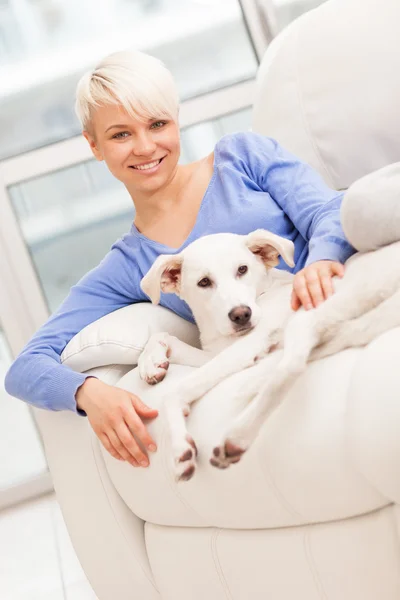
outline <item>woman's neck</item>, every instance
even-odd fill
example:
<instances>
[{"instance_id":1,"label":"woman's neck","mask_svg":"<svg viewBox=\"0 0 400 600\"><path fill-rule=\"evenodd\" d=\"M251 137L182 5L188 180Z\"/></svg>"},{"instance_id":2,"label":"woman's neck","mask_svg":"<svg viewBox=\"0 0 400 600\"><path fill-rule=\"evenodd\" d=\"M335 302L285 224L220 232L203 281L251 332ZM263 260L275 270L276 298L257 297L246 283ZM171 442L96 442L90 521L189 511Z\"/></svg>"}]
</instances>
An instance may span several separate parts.
<instances>
[{"instance_id":1,"label":"woman's neck","mask_svg":"<svg viewBox=\"0 0 400 600\"><path fill-rule=\"evenodd\" d=\"M169 213L178 207L181 203L185 195L185 191L198 164L199 163L192 163L188 165L178 165L175 172L172 177L163 188L147 193L139 192L136 190L128 190L134 202L136 215L135 216L135 224L139 230L144 229L157 218L161 218L164 214Z\"/></svg>"}]
</instances>

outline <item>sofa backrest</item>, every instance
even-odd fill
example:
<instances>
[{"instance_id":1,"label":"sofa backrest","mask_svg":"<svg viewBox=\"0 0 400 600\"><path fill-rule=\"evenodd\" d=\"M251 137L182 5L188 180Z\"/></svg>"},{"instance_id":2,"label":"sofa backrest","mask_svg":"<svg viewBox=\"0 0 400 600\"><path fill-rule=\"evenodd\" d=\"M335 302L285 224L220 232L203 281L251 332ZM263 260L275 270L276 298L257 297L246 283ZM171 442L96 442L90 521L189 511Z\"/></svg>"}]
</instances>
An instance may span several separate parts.
<instances>
[{"instance_id":1,"label":"sofa backrest","mask_svg":"<svg viewBox=\"0 0 400 600\"><path fill-rule=\"evenodd\" d=\"M284 146L316 168L330 186L345 190L352 182L366 174L388 164L400 161L400 0L329 0L324 4L297 19L276 38L268 49L260 67L253 116L253 130L275 138Z\"/></svg>"}]
</instances>

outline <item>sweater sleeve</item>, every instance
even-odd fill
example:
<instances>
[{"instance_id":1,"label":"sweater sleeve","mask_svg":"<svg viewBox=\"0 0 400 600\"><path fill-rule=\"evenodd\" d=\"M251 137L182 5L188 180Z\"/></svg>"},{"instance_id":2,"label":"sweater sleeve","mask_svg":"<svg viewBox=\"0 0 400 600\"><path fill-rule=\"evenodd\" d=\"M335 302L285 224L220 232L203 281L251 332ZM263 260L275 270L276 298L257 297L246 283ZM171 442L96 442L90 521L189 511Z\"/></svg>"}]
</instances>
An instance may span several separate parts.
<instances>
[{"instance_id":1,"label":"sweater sleeve","mask_svg":"<svg viewBox=\"0 0 400 600\"><path fill-rule=\"evenodd\" d=\"M37 332L21 352L11 366L5 378L5 389L11 395L37 407L56 411L65 409L85 415L77 409L75 398L76 392L88 376L76 372L61 363L61 355L65 347L72 338L87 325L109 313L141 299L139 295L139 276L135 277L135 265L129 265L129 259L124 250L122 242L117 242L98 267L88 273L71 290L68 296L59 308Z\"/></svg>"},{"instance_id":2,"label":"sweater sleeve","mask_svg":"<svg viewBox=\"0 0 400 600\"><path fill-rule=\"evenodd\" d=\"M327 186L320 175L311 167L284 149L273 139L252 133L242 134L247 137L245 144L245 153L247 165L251 175L262 190L269 193L272 198L281 208L309 245L309 252L306 265L321 260L333 260L343 263L354 253L354 249L346 239L340 221L340 209L344 193L333 190Z\"/></svg>"}]
</instances>

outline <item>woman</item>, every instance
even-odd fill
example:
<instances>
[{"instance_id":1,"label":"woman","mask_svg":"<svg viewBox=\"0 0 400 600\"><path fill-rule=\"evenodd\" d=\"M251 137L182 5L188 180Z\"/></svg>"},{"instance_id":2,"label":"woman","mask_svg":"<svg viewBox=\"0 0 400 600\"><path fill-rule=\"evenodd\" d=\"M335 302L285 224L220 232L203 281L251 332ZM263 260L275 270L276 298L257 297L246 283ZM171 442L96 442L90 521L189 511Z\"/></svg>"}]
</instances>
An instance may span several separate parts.
<instances>
[{"instance_id":1,"label":"woman","mask_svg":"<svg viewBox=\"0 0 400 600\"><path fill-rule=\"evenodd\" d=\"M136 215L130 232L115 243L105 259L76 285L58 310L28 343L9 370L5 382L8 393L36 406L53 410L69 409L87 416L93 429L106 449L117 459L129 461L134 466L148 466L148 454L139 448L138 439L149 452L157 449L141 419L157 417L157 411L145 406L135 395L74 371L60 364L60 355L71 338L88 324L117 309L135 302L149 300L140 289L140 281L159 254L179 252L190 242L203 235L226 231L245 234L261 226L294 241L296 263L292 302L293 309L315 307L332 293L332 276L343 274L343 264L353 251L343 234L339 217L342 194L328 188L313 170L280 147L276 141L253 133L243 133L224 136L209 156L188 165L179 165L180 145L178 122L178 97L172 75L157 59L138 52L124 52L111 55L102 61L95 70L84 75L78 85L76 107L83 131L96 159L105 161L112 174L123 183L135 203ZM192 318L188 307L175 295L162 295L161 304L187 319Z\"/></svg>"}]
</instances>

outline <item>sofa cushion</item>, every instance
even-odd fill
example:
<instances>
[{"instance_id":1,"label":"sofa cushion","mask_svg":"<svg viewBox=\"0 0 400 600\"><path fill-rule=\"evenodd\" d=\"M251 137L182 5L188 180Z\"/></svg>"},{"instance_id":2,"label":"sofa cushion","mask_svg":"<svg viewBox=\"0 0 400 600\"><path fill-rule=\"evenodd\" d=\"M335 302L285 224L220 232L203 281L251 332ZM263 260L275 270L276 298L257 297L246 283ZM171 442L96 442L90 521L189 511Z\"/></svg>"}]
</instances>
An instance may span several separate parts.
<instances>
[{"instance_id":1,"label":"sofa cushion","mask_svg":"<svg viewBox=\"0 0 400 600\"><path fill-rule=\"evenodd\" d=\"M167 331L185 342L199 348L199 335L197 327L193 324L183 319L167 309L160 306L154 306L149 303L136 303L106 315L97 321L87 326L71 340L64 350L61 357L62 362L76 371L83 372L96 367L114 364L123 365L137 365L138 358L151 334L161 331Z\"/></svg>"},{"instance_id":2,"label":"sofa cushion","mask_svg":"<svg viewBox=\"0 0 400 600\"><path fill-rule=\"evenodd\" d=\"M151 466L146 469L137 469L113 459L106 451L102 450L110 478L122 498L135 514L144 520L158 525L205 527L213 526L240 529L283 527L336 520L366 513L392 503L373 484L368 482L352 459L348 444L349 428L347 415L349 400L348 392L355 365L363 361L363 350L353 349L311 364L304 375L294 384L280 407L267 421L255 443L238 464L223 471L214 468L209 463L213 447L220 441L227 424L243 408L238 401L232 402L232 391L249 372L239 372L223 382L194 405L188 420L188 428L199 449L198 470L189 482L175 483L171 454L171 441L162 410L164 401L168 402L169 391L191 368L172 364L164 382L152 387L140 380L137 369L130 370L116 385L138 394L146 404L160 409L159 417L147 424L158 445L158 451L151 455ZM374 438L373 431L364 442Z\"/></svg>"},{"instance_id":3,"label":"sofa cushion","mask_svg":"<svg viewBox=\"0 0 400 600\"><path fill-rule=\"evenodd\" d=\"M253 130L276 138L284 146L316 168L328 183L336 189L345 189L356 180L368 173L399 160L400 120L398 116L400 101L400 53L398 49L398 24L400 20L400 2L396 0L375 1L357 0L330 0L315 10L308 12L294 22L275 39L266 53L259 70L253 117Z\"/></svg>"}]
</instances>

